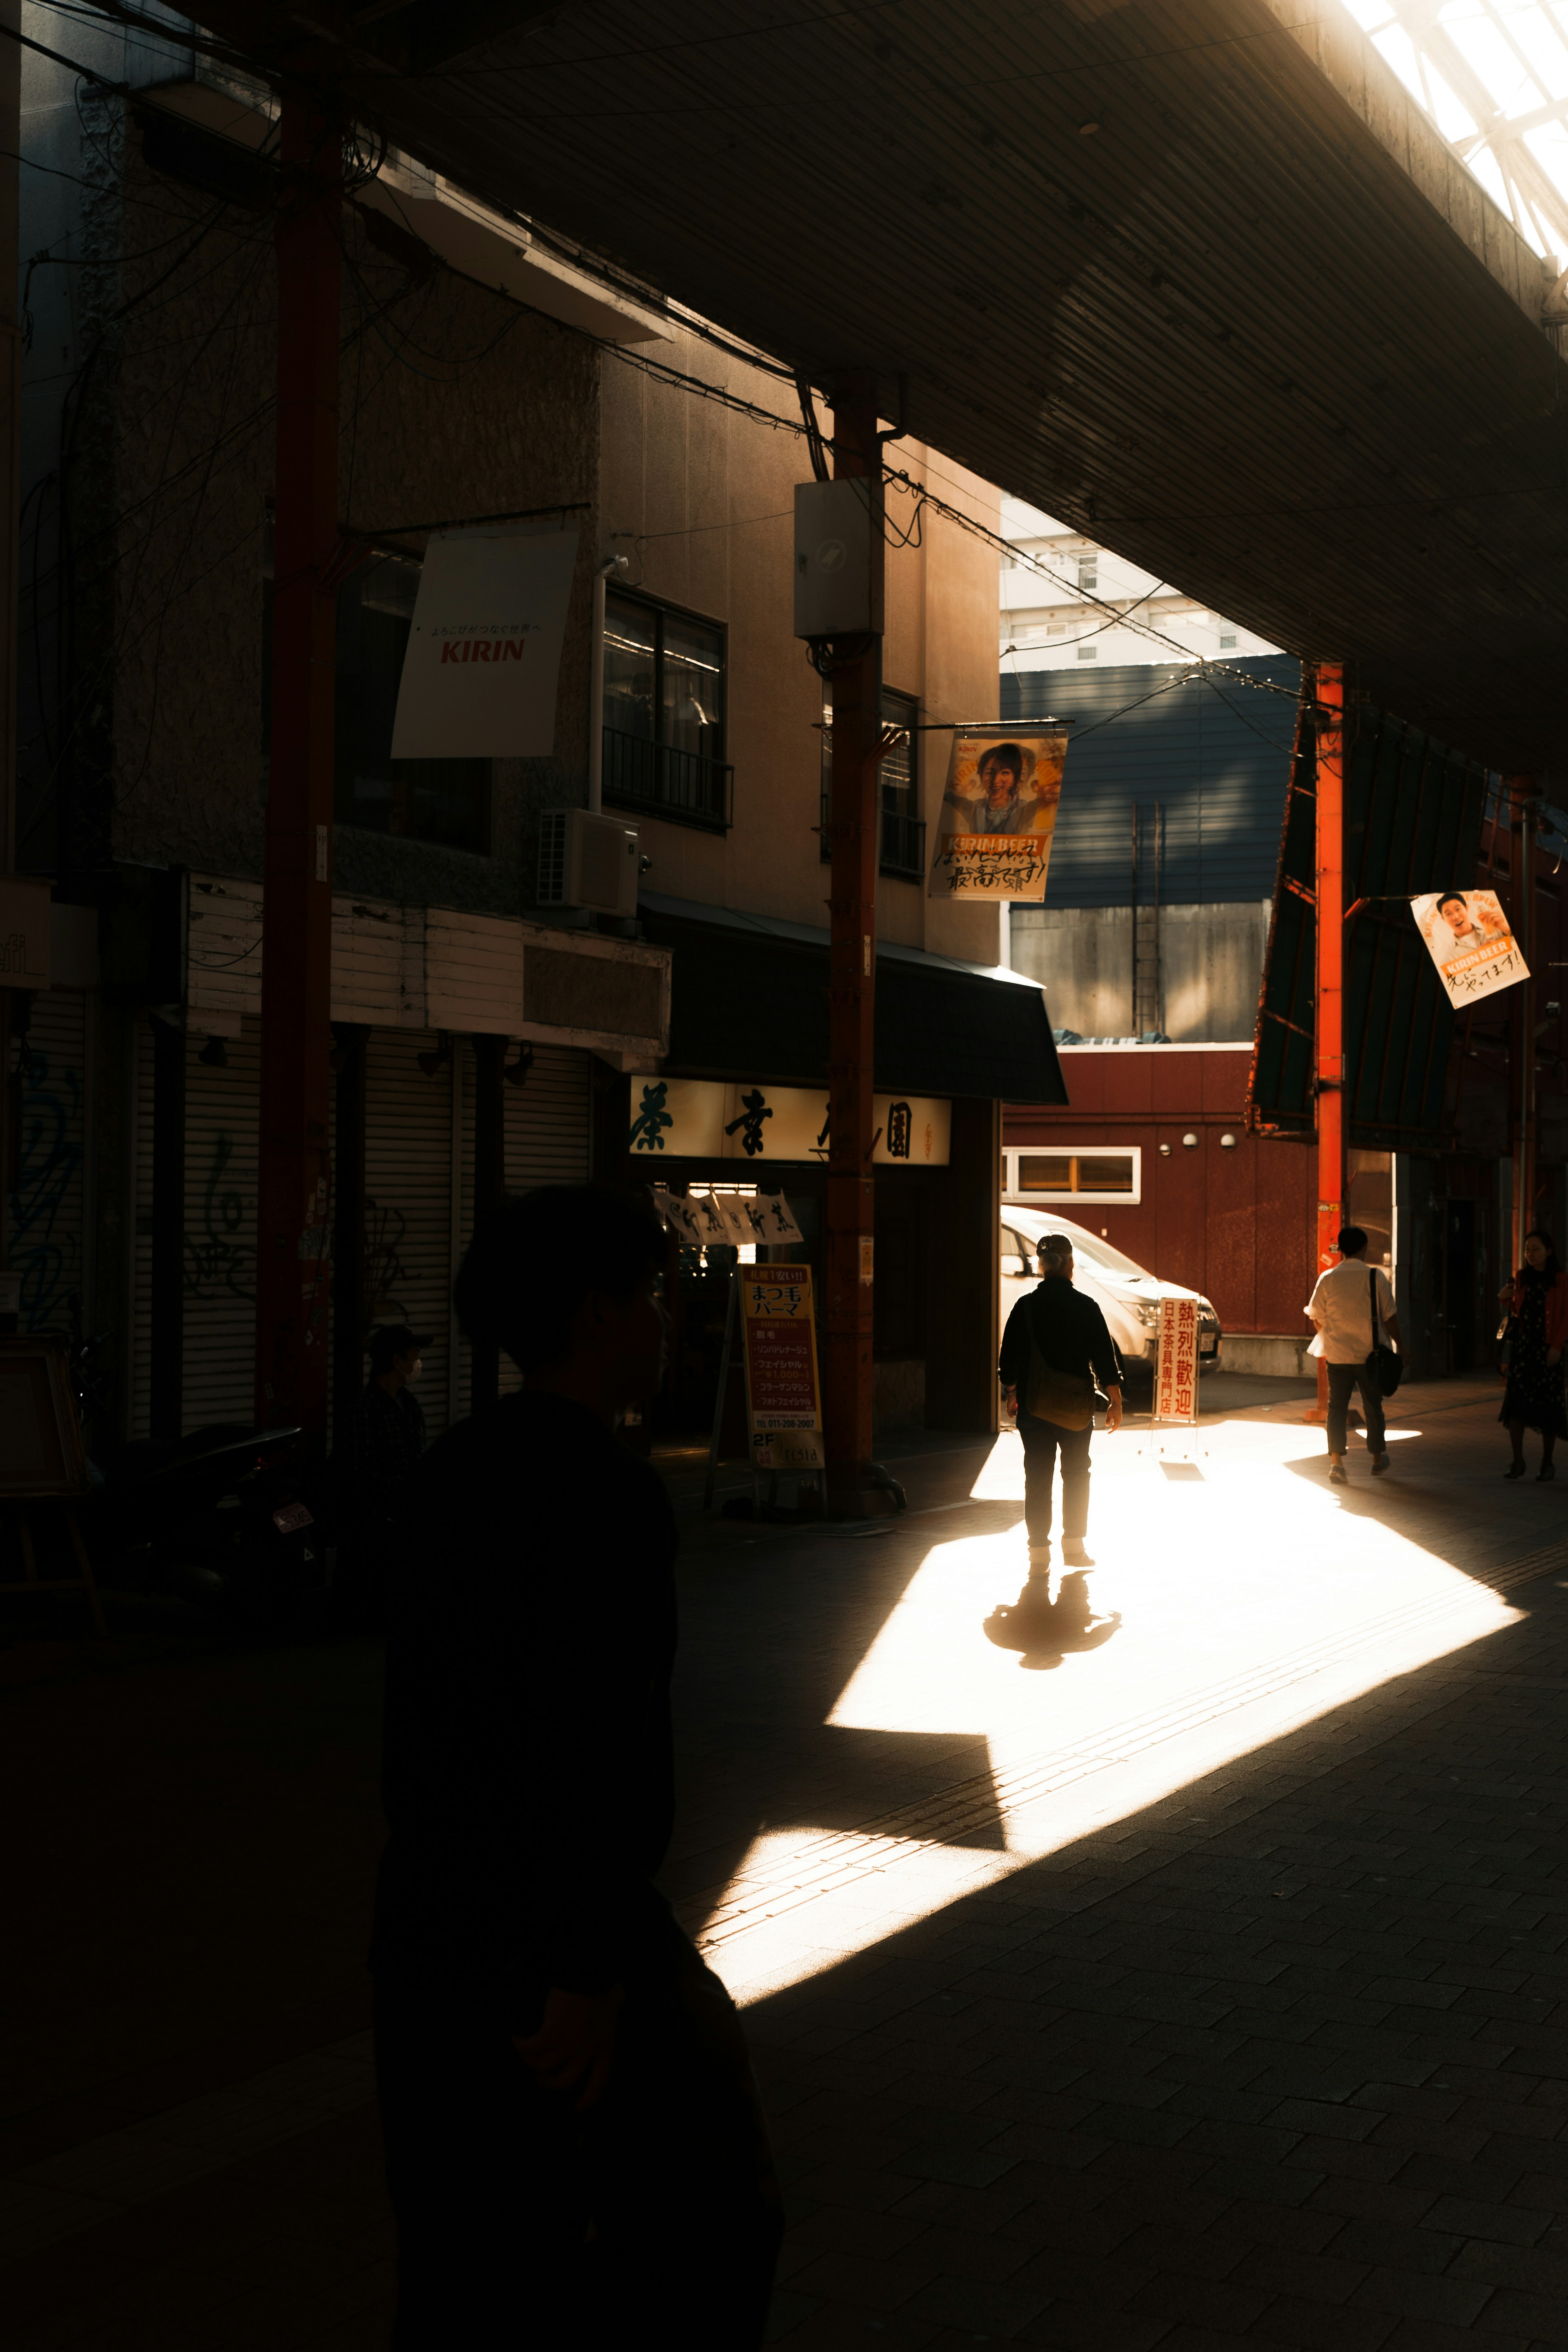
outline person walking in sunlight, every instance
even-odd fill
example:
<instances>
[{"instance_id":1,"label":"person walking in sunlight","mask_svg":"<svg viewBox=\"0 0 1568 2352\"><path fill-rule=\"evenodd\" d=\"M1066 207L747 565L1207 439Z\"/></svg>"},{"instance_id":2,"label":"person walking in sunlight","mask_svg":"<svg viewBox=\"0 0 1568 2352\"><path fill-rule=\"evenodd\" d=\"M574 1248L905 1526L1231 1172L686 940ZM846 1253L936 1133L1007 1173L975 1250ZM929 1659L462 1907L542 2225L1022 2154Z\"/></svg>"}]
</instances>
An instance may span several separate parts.
<instances>
[{"instance_id":1,"label":"person walking in sunlight","mask_svg":"<svg viewBox=\"0 0 1568 2352\"><path fill-rule=\"evenodd\" d=\"M1086 1550L1090 1478L1089 1452L1094 1412L1104 1404L1108 1432L1121 1426L1122 1367L1100 1307L1073 1287L1074 1260L1070 1237L1048 1234L1041 1240L1038 1260L1042 1279L1037 1288L1018 1300L1009 1317L1000 1352L999 1373L1024 1445L1026 1470L1026 1519L1031 1577L1049 1578L1055 1462L1061 1454L1063 1496L1062 1564L1073 1570L1094 1566Z\"/></svg>"},{"instance_id":2,"label":"person walking in sunlight","mask_svg":"<svg viewBox=\"0 0 1568 2352\"><path fill-rule=\"evenodd\" d=\"M1504 1355L1500 1370L1507 1383L1499 1420L1509 1429L1513 1458L1504 1478L1514 1481L1525 1475L1524 1433L1528 1426L1542 1434L1542 1454L1538 1483L1554 1479L1553 1450L1558 1436L1565 1433L1563 1350L1568 1339L1568 1273L1561 1266L1551 1234L1538 1228L1527 1235L1523 1246L1523 1263L1514 1279L1500 1292L1500 1301L1510 1308Z\"/></svg>"},{"instance_id":3,"label":"person walking in sunlight","mask_svg":"<svg viewBox=\"0 0 1568 2352\"><path fill-rule=\"evenodd\" d=\"M1328 1378L1327 1437L1331 1483L1347 1484L1345 1463L1349 1408L1352 1391L1359 1387L1373 1475L1384 1473L1389 1465L1383 1393L1373 1358L1382 1331L1397 1349L1401 1340L1393 1291L1385 1274L1366 1265L1367 1233L1358 1226L1347 1225L1339 1232L1336 1244L1341 1262L1321 1274L1305 1311L1316 1328L1317 1336L1309 1351L1324 1359Z\"/></svg>"}]
</instances>

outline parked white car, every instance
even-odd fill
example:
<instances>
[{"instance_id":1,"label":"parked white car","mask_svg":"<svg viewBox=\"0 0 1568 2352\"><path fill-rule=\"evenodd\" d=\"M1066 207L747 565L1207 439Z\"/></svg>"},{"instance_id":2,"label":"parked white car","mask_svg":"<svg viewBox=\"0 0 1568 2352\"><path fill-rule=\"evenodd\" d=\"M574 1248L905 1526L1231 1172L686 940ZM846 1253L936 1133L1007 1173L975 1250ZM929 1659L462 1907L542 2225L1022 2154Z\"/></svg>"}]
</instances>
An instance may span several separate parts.
<instances>
[{"instance_id":1,"label":"parked white car","mask_svg":"<svg viewBox=\"0 0 1568 2352\"><path fill-rule=\"evenodd\" d=\"M1197 1298L1200 1370L1213 1370L1220 1361L1222 1343L1220 1322L1210 1300L1186 1287L1162 1280L1099 1236L1058 1215L1009 1203L1002 1207L1000 1223L1000 1329L1004 1330L1016 1299L1038 1284L1037 1249L1046 1233L1063 1233L1073 1241L1075 1286L1100 1305L1126 1370L1135 1377L1152 1377L1158 1341L1159 1301Z\"/></svg>"}]
</instances>

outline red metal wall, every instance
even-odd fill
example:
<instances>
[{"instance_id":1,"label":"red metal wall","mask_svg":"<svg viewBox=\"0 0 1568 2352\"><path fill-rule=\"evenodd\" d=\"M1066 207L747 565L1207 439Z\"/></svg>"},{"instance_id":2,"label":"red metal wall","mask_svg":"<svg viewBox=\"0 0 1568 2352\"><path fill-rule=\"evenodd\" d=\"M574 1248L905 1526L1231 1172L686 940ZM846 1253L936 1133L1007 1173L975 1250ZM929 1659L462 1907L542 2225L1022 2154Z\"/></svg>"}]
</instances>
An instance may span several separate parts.
<instances>
[{"instance_id":1,"label":"red metal wall","mask_svg":"<svg viewBox=\"0 0 1568 2352\"><path fill-rule=\"evenodd\" d=\"M1062 1213L1107 1238L1152 1271L1208 1295L1226 1331L1304 1334L1302 1308L1312 1286L1317 1165L1312 1147L1249 1136L1243 1120L1250 1049L1152 1047L1059 1049L1071 1104L1068 1110L1007 1106L1003 1116L1005 1147L1118 1144L1142 1147L1142 1199L1137 1205L1089 1204ZM1183 1146L1187 1131L1198 1136L1195 1149ZM1221 1148L1221 1134L1235 1136L1234 1147Z\"/></svg>"}]
</instances>

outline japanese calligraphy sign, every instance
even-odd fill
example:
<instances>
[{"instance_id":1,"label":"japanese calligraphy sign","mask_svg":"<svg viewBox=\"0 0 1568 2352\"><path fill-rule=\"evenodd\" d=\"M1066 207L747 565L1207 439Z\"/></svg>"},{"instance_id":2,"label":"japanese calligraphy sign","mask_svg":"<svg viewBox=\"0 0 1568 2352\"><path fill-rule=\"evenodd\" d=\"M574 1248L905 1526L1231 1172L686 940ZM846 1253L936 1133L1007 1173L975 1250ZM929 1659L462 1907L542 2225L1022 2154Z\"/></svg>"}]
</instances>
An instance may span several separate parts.
<instances>
[{"instance_id":1,"label":"japanese calligraphy sign","mask_svg":"<svg viewBox=\"0 0 1568 2352\"><path fill-rule=\"evenodd\" d=\"M499 530L432 535L426 551L403 665L391 750L394 758L547 756L553 751L558 671L579 538L575 529L536 533Z\"/></svg>"},{"instance_id":2,"label":"japanese calligraphy sign","mask_svg":"<svg viewBox=\"0 0 1568 2352\"><path fill-rule=\"evenodd\" d=\"M829 1151L829 1115L826 1091L742 1081L735 1083L644 1076L633 1081L628 1147L635 1158L675 1157L732 1160L752 1165L765 1161L826 1162ZM945 1099L878 1094L873 1097L874 1164L942 1166L949 1164L952 1105Z\"/></svg>"},{"instance_id":3,"label":"japanese calligraphy sign","mask_svg":"<svg viewBox=\"0 0 1568 2352\"><path fill-rule=\"evenodd\" d=\"M1164 1298L1161 1303L1158 1351L1152 1422L1194 1423L1198 1416L1198 1301L1194 1298Z\"/></svg>"},{"instance_id":4,"label":"japanese calligraphy sign","mask_svg":"<svg viewBox=\"0 0 1568 2352\"><path fill-rule=\"evenodd\" d=\"M784 1246L800 1244L805 1237L784 1193L714 1192L680 1196L658 1184L650 1187L655 1210L683 1243L698 1247L710 1244Z\"/></svg>"},{"instance_id":5,"label":"japanese calligraphy sign","mask_svg":"<svg viewBox=\"0 0 1568 2352\"><path fill-rule=\"evenodd\" d=\"M752 1458L755 1466L774 1470L813 1470L824 1466L821 1406L813 1313L811 1268L803 1265L772 1265L741 1272L744 1360Z\"/></svg>"},{"instance_id":6,"label":"japanese calligraphy sign","mask_svg":"<svg viewBox=\"0 0 1568 2352\"><path fill-rule=\"evenodd\" d=\"M967 900L1039 902L1045 898L1048 861L1059 799L1067 739L1062 728L1027 728L1009 733L1001 730L955 733L929 885L930 897Z\"/></svg>"},{"instance_id":7,"label":"japanese calligraphy sign","mask_svg":"<svg viewBox=\"0 0 1568 2352\"><path fill-rule=\"evenodd\" d=\"M1455 890L1441 894L1429 894L1411 899L1411 910L1453 1004L1459 1008L1528 978L1528 971L1495 890Z\"/></svg>"}]
</instances>

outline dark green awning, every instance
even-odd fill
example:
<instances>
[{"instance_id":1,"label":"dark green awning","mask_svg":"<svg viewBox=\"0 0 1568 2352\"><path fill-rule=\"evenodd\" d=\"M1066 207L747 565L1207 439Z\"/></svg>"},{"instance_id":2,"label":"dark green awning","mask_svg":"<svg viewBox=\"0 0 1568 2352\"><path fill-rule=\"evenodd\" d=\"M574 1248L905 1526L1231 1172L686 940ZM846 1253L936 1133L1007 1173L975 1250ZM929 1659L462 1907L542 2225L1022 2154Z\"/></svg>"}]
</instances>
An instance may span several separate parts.
<instances>
[{"instance_id":1,"label":"dark green awning","mask_svg":"<svg viewBox=\"0 0 1568 2352\"><path fill-rule=\"evenodd\" d=\"M664 1066L672 1075L825 1087L828 1078L828 938L825 929L655 896L644 897L640 910L648 940L673 950L670 1052ZM1024 977L883 942L877 956L875 1084L879 1090L1065 1107L1068 1097L1040 986Z\"/></svg>"}]
</instances>

